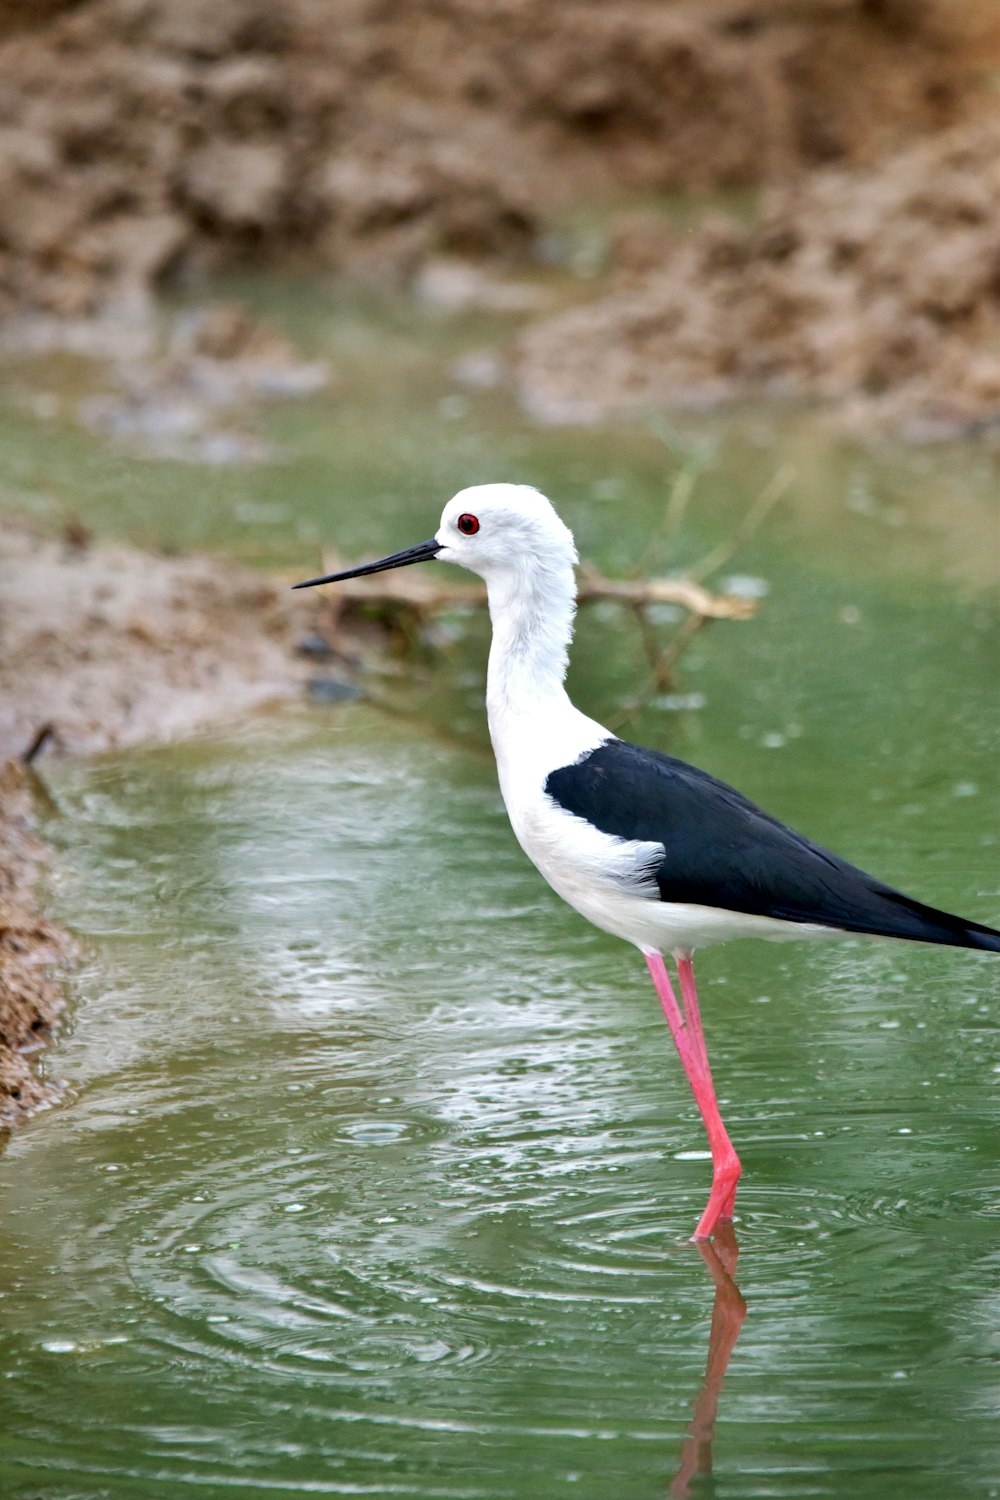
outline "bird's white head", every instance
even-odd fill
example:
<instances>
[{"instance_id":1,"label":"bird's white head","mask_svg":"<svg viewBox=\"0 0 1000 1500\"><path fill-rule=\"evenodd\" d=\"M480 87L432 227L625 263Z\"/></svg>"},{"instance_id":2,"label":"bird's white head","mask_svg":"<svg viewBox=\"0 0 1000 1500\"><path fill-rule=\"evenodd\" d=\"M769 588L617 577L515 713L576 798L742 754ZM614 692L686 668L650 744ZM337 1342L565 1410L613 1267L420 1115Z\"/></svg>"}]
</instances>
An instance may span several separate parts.
<instances>
[{"instance_id":1,"label":"bird's white head","mask_svg":"<svg viewBox=\"0 0 1000 1500\"><path fill-rule=\"evenodd\" d=\"M445 506L435 540L439 545L437 560L459 564L489 580L504 574L518 574L539 565L544 571L571 569L578 559L573 537L546 497L533 487L508 483L476 485L459 491Z\"/></svg>"},{"instance_id":2,"label":"bird's white head","mask_svg":"<svg viewBox=\"0 0 1000 1500\"><path fill-rule=\"evenodd\" d=\"M530 648L533 662L562 681L575 606L575 581L573 568L578 559L573 537L547 498L531 486L497 482L461 489L445 506L436 536L371 563L295 585L296 589L349 579L434 559L464 566L486 579L493 625L504 632L495 657L512 661Z\"/></svg>"},{"instance_id":3,"label":"bird's white head","mask_svg":"<svg viewBox=\"0 0 1000 1500\"><path fill-rule=\"evenodd\" d=\"M298 589L350 579L435 559L464 566L485 578L494 628L487 696L492 721L507 708L566 698L562 687L576 602L574 567L577 555L573 537L546 497L530 486L499 482L460 490L446 505L435 537L367 564L293 585Z\"/></svg>"}]
</instances>

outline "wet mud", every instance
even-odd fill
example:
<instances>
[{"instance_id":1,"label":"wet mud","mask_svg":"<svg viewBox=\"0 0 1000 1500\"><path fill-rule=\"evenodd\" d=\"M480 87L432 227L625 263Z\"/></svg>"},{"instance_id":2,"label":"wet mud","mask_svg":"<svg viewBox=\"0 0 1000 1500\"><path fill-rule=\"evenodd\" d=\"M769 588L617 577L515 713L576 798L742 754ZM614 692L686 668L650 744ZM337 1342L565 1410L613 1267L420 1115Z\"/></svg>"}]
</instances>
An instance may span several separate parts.
<instances>
[{"instance_id":1,"label":"wet mud","mask_svg":"<svg viewBox=\"0 0 1000 1500\"><path fill-rule=\"evenodd\" d=\"M717 218L682 236L644 217L621 226L616 284L603 297L537 324L524 335L516 357L515 378L525 408L542 420L591 422L675 406L704 406L748 394L837 402L838 420L856 427L890 429L921 440L1000 429L1000 111L898 151L874 168L829 170L769 192L759 222L752 227Z\"/></svg>"},{"instance_id":2,"label":"wet mud","mask_svg":"<svg viewBox=\"0 0 1000 1500\"><path fill-rule=\"evenodd\" d=\"M57 1082L40 1077L32 1065L49 1038L64 1004L63 979L76 954L76 945L69 932L42 914L42 890L46 848L38 832L38 794L29 769L10 760L0 767L0 1132L59 1099L61 1091Z\"/></svg>"}]
</instances>

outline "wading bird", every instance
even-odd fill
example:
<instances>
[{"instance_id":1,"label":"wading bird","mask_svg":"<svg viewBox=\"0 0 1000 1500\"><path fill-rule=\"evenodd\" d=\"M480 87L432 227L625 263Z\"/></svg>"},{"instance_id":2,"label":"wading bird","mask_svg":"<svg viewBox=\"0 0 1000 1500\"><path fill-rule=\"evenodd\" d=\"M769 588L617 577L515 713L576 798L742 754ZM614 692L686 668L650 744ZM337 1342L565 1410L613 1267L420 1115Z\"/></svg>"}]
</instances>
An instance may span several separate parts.
<instances>
[{"instance_id":1,"label":"wading bird","mask_svg":"<svg viewBox=\"0 0 1000 1500\"><path fill-rule=\"evenodd\" d=\"M713 1162L712 1191L693 1238L708 1239L718 1222L732 1217L741 1166L719 1112L705 1044L692 963L694 949L734 937L824 937L859 933L1000 952L1000 932L922 904L875 879L771 817L734 789L681 760L621 740L573 706L564 687L576 602L574 539L547 499L532 487L503 483L465 488L446 504L435 537L372 563L294 585L302 589L435 559L464 566L485 578L493 633L485 699L500 786L514 833L523 849L557 893L598 927L636 945L645 958L706 1128ZM676 960L682 1002L676 1000L663 954Z\"/></svg>"}]
</instances>

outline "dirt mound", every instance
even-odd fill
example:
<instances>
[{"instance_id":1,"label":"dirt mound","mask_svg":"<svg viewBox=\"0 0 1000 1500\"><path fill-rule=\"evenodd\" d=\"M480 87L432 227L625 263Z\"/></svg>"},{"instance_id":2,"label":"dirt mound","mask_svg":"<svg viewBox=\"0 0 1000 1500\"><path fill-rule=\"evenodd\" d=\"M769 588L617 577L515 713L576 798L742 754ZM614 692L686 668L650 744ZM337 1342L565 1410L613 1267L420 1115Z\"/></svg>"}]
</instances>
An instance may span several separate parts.
<instances>
[{"instance_id":1,"label":"dirt mound","mask_svg":"<svg viewBox=\"0 0 1000 1500\"><path fill-rule=\"evenodd\" d=\"M517 378L526 407L544 419L582 421L673 404L703 404L750 392L817 397L851 397L857 406L920 434L958 431L1000 419L1000 114L909 147L873 170L830 169L770 194L760 223L751 232L728 222L712 222L682 239L634 222L622 230L619 249L625 264L613 294L530 329L521 342Z\"/></svg>"},{"instance_id":2,"label":"dirt mound","mask_svg":"<svg viewBox=\"0 0 1000 1500\"><path fill-rule=\"evenodd\" d=\"M577 0L437 0L342 0L333 13L326 0L107 0L14 0L0 12L0 296L74 312L87 311L112 292L149 286L172 271L264 258L353 266L372 274L413 270L430 250L478 256L524 253L559 209L585 196L631 190L758 183L819 161L872 157L897 137L952 122L968 107L972 79L994 55L986 0L633 0L608 6Z\"/></svg>"}]
</instances>

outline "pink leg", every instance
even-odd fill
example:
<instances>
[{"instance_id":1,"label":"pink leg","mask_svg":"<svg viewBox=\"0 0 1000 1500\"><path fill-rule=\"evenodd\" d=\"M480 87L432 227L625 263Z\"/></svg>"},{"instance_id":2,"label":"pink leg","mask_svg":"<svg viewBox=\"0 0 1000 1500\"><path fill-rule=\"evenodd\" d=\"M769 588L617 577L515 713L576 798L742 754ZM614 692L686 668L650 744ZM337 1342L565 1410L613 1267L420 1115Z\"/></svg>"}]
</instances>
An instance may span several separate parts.
<instances>
[{"instance_id":1,"label":"pink leg","mask_svg":"<svg viewBox=\"0 0 1000 1500\"><path fill-rule=\"evenodd\" d=\"M678 955L676 960L685 1016L689 1029L697 1035L700 1054L704 1062L704 1069L711 1091L712 1103L718 1122L718 1127L724 1147L723 1155L736 1165L728 1198L724 1199L719 1218L729 1219L733 1217L738 1180L741 1174L741 1166L737 1155L719 1115L710 1073L695 982L692 958L688 955ZM713 1144L713 1164L717 1158Z\"/></svg>"},{"instance_id":2,"label":"pink leg","mask_svg":"<svg viewBox=\"0 0 1000 1500\"><path fill-rule=\"evenodd\" d=\"M646 961L707 1131L713 1162L713 1183L708 1203L695 1232L694 1239L699 1240L710 1237L720 1219L732 1217L741 1165L721 1118L709 1067L690 957L679 957L678 968L684 1004L684 1016L680 1011L662 955L658 953L645 953Z\"/></svg>"}]
</instances>

